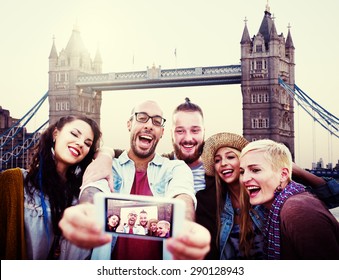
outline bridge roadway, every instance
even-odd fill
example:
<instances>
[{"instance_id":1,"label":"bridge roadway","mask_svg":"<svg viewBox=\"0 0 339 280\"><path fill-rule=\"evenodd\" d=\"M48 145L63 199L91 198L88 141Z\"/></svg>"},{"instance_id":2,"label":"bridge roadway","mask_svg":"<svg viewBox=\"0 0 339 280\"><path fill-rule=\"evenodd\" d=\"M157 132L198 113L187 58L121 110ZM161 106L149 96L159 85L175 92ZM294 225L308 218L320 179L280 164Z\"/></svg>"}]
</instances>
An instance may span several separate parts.
<instances>
[{"instance_id":1,"label":"bridge roadway","mask_svg":"<svg viewBox=\"0 0 339 280\"><path fill-rule=\"evenodd\" d=\"M199 67L193 68L165 69L157 68L154 66L145 71L106 73L101 74L79 75L76 85L81 89L89 89L93 91L104 91L155 88L174 87L197 86L215 85L234 84L241 84L241 65L230 65L226 66Z\"/></svg>"}]
</instances>

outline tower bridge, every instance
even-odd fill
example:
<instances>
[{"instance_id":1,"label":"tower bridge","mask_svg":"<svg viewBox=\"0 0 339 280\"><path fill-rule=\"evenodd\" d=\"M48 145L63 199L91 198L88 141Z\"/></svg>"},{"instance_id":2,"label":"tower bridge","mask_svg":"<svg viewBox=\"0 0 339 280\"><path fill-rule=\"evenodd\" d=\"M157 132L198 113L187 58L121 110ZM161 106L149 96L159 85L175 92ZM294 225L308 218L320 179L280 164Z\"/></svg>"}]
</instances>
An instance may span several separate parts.
<instances>
[{"instance_id":1,"label":"tower bridge","mask_svg":"<svg viewBox=\"0 0 339 280\"><path fill-rule=\"evenodd\" d=\"M49 118L52 123L64 114L85 114L93 118L100 124L100 111L103 91L173 87L198 86L240 84L243 101L243 136L250 141L263 138L269 138L286 144L294 155L294 117L293 98L279 85L279 79L283 80L287 85L293 88L295 83L294 70L295 66L294 59L295 50L291 34L289 29L286 38L282 33L278 35L274 21L267 6L259 30L255 36L250 37L246 21L240 43L241 57L239 65L214 66L205 66L192 68L170 69L163 69L154 65L142 71L102 73L102 59L99 50L92 61L82 41L79 30L75 28L66 47L58 55L54 40L49 57Z\"/></svg>"},{"instance_id":2,"label":"tower bridge","mask_svg":"<svg viewBox=\"0 0 339 280\"><path fill-rule=\"evenodd\" d=\"M295 94L295 49L289 27L286 38L282 33L278 35L273 18L267 6L258 32L254 36L250 37L246 20L240 42L241 57L239 65L207 66L172 69L163 69L154 65L142 71L102 73L102 59L99 50L92 60L81 38L79 30L74 28L66 48L58 54L54 39L49 57L49 86L48 90L49 112L49 123L54 122L62 116L72 114L84 114L94 119L100 124L102 92L107 91L155 88L201 86L240 84L242 98L243 120L243 136L250 141L266 138L281 142L288 146L294 158L295 147L294 140L294 99L299 96L303 103L307 102L311 106L304 94ZM334 135L338 136L339 123L338 118L326 112L323 108L317 107L316 109L321 119L325 120L324 127L330 123L334 131ZM13 156L18 157L22 155L6 147L3 140L4 135L0 135L1 144L0 148L0 167ZM24 152L24 149L16 149L16 151Z\"/></svg>"}]
</instances>

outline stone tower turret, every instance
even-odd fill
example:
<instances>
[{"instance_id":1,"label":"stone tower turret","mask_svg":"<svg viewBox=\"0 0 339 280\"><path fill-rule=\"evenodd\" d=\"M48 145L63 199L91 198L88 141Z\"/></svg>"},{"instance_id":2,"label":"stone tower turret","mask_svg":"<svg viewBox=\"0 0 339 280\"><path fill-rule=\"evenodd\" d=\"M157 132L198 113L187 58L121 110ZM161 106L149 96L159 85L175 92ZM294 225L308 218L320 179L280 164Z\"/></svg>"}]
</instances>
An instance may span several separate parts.
<instances>
[{"instance_id":1,"label":"stone tower turret","mask_svg":"<svg viewBox=\"0 0 339 280\"><path fill-rule=\"evenodd\" d=\"M100 124L100 110L102 98L101 92L94 92L90 89L79 89L76 84L78 76L86 74L97 74L101 73L102 67L102 62L100 54L98 51L94 62L91 61L90 55L84 45L78 28L74 27L72 34L65 49L62 49L58 56L54 38L53 43L49 58L49 91L48 95L49 103L49 119L51 124L62 116L72 114L82 114L94 119Z\"/></svg>"},{"instance_id":2,"label":"stone tower turret","mask_svg":"<svg viewBox=\"0 0 339 280\"><path fill-rule=\"evenodd\" d=\"M267 138L283 143L288 146L294 158L294 114L293 99L289 95L279 84L278 79L280 78L294 89L295 78L294 47L289 29L286 41L283 34L278 35L269 7L267 6L257 35L250 38L246 22L241 41L241 59L242 77L241 86L243 98L243 134L246 139L250 141Z\"/></svg>"},{"instance_id":3,"label":"stone tower turret","mask_svg":"<svg viewBox=\"0 0 339 280\"><path fill-rule=\"evenodd\" d=\"M101 54L99 48L98 48L96 52L95 58L94 59L93 68L96 74L97 73L102 73L102 61Z\"/></svg>"}]
</instances>

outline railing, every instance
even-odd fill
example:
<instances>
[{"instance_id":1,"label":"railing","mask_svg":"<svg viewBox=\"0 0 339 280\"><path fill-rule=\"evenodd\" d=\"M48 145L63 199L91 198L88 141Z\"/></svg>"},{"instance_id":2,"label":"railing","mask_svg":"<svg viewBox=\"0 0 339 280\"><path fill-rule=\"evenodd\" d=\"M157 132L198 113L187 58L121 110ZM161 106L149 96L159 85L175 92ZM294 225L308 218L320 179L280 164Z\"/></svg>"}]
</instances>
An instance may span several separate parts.
<instances>
[{"instance_id":1,"label":"railing","mask_svg":"<svg viewBox=\"0 0 339 280\"><path fill-rule=\"evenodd\" d=\"M144 87L145 83L164 84L175 80L178 83L185 83L185 81L192 81L196 80L197 85L201 84L203 80L219 80L218 84L225 83L240 83L241 79L241 65L230 65L228 66L196 67L194 68L166 69L157 68L154 66L145 71L123 72L88 75L79 76L76 85L80 87L90 87L94 89L100 89L100 87L106 87L103 89L121 89L121 85L126 85L126 89L130 87L131 83L135 84L139 82ZM188 85L195 85L191 83Z\"/></svg>"}]
</instances>

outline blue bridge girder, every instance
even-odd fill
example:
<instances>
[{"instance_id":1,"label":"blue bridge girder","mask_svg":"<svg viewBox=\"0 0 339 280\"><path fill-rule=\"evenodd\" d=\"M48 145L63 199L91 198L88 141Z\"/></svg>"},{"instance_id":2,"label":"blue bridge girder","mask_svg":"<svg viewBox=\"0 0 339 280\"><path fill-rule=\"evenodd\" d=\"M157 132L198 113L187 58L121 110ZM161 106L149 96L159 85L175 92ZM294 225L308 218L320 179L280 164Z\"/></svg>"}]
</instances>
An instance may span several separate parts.
<instances>
[{"instance_id":1,"label":"blue bridge girder","mask_svg":"<svg viewBox=\"0 0 339 280\"><path fill-rule=\"evenodd\" d=\"M233 84L241 84L241 65L229 65L227 66L197 67L193 68L167 69L156 68L156 67L149 68L145 71L124 72L84 75L79 75L76 85L80 88L89 88L94 91L121 90L155 88L175 87L196 86L218 85Z\"/></svg>"}]
</instances>

